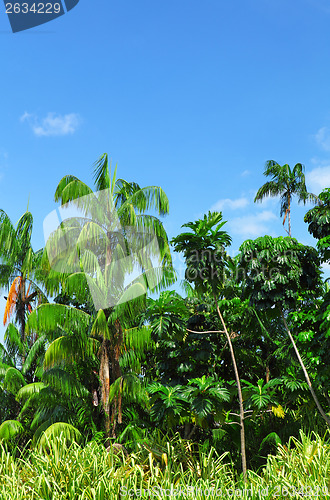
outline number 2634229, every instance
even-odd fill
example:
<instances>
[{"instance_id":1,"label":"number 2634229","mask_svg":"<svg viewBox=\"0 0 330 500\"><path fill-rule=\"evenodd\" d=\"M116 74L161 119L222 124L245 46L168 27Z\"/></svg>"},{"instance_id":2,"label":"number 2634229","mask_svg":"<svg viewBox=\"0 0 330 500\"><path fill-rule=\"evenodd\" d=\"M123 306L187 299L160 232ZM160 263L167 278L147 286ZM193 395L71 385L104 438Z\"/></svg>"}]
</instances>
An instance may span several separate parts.
<instances>
[{"instance_id":1,"label":"number 2634229","mask_svg":"<svg viewBox=\"0 0 330 500\"><path fill-rule=\"evenodd\" d=\"M59 14L61 10L61 3L34 3L31 5L25 2L23 3L9 3L9 2L5 4L6 8L6 14L32 14L30 13L38 14Z\"/></svg>"}]
</instances>

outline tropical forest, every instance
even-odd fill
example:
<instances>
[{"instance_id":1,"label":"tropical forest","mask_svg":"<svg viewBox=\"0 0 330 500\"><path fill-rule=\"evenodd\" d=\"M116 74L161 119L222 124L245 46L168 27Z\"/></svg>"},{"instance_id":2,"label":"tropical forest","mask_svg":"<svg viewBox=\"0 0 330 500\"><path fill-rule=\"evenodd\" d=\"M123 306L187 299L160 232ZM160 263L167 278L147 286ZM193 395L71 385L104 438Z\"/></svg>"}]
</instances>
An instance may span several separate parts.
<instances>
[{"instance_id":1,"label":"tropical forest","mask_svg":"<svg viewBox=\"0 0 330 500\"><path fill-rule=\"evenodd\" d=\"M330 497L330 288L320 266L330 261L330 188L315 194L307 190L303 164L292 167L269 160L264 167L265 182L254 197L257 203L268 197L279 197L284 236L267 236L242 241L237 257L229 256L230 238L222 212L208 212L201 219L185 222L180 233L169 241L162 221L169 211L169 201L161 186L140 187L136 182L117 177L117 169L111 169L107 153L94 163L94 186L89 186L75 176L65 175L54 190L54 197L61 207L76 207L51 233L43 249L32 249L33 214L26 210L16 224L3 209L0 213L0 281L6 295L4 343L0 345L0 499L60 499L173 498L278 498ZM291 236L292 199L310 206L303 220L318 244L314 247L304 245ZM173 254L180 254L185 267L184 278L179 284Z\"/></svg>"}]
</instances>

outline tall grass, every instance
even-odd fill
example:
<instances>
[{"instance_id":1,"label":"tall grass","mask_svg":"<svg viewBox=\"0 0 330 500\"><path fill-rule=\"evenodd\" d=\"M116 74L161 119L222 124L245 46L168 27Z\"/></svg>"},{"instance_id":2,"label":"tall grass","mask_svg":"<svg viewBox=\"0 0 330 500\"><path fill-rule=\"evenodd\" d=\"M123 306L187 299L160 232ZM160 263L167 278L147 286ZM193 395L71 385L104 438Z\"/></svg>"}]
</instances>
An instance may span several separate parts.
<instances>
[{"instance_id":1,"label":"tall grass","mask_svg":"<svg viewBox=\"0 0 330 500\"><path fill-rule=\"evenodd\" d=\"M48 441L44 449L28 451L22 458L14 458L4 446L0 445L0 500L112 500L125 498L188 499L200 500L221 498L253 498L258 499L291 498L304 498L308 497L321 499L329 498L330 488L330 444L316 434L309 436L301 433L300 440L292 438L287 446L279 446L275 456L269 456L266 466L258 474L252 471L248 471L248 481L245 485L234 470L228 454L218 455L214 449L185 441L178 436L168 441L160 436L156 439L136 445L136 449L127 456L122 453L107 452L102 445L92 442L83 447L75 443L69 444L63 436Z\"/></svg>"}]
</instances>

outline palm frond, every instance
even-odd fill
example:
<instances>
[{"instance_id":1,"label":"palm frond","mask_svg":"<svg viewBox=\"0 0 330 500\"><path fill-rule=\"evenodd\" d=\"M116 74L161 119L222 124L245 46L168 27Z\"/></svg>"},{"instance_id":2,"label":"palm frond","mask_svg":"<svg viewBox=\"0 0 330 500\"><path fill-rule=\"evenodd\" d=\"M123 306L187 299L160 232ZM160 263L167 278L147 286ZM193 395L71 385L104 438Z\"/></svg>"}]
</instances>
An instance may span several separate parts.
<instances>
[{"instance_id":1,"label":"palm frond","mask_svg":"<svg viewBox=\"0 0 330 500\"><path fill-rule=\"evenodd\" d=\"M22 372L24 376L30 369L33 363L35 362L38 355L42 354L45 349L47 340L46 335L41 335L33 344L29 351L22 368Z\"/></svg>"},{"instance_id":2,"label":"palm frond","mask_svg":"<svg viewBox=\"0 0 330 500\"><path fill-rule=\"evenodd\" d=\"M67 423L63 422L56 422L48 427L42 434L39 439L38 443L38 447L40 450L52 448L52 442L57 438L63 437L68 443L76 442L78 443L82 441L82 436L78 429Z\"/></svg>"},{"instance_id":3,"label":"palm frond","mask_svg":"<svg viewBox=\"0 0 330 500\"><path fill-rule=\"evenodd\" d=\"M130 201L138 213L142 213L148 210L155 210L159 215L163 216L169 213L169 202L167 197L165 193L161 187L155 186L146 186L148 187L141 188L134 192L130 198Z\"/></svg>"},{"instance_id":4,"label":"palm frond","mask_svg":"<svg viewBox=\"0 0 330 500\"><path fill-rule=\"evenodd\" d=\"M55 365L60 365L64 363L71 364L77 361L82 361L89 357L95 356L97 350L98 344L96 340L91 338L83 339L81 337L69 336L62 336L53 341L49 346L45 354L44 363L44 369L47 370L51 368Z\"/></svg>"},{"instance_id":5,"label":"palm frond","mask_svg":"<svg viewBox=\"0 0 330 500\"><path fill-rule=\"evenodd\" d=\"M9 324L6 329L4 337L6 347L7 347L8 351L13 352L17 352L21 355L23 354L24 350L24 348L20 333L16 327L13 323L9 323Z\"/></svg>"},{"instance_id":6,"label":"palm frond","mask_svg":"<svg viewBox=\"0 0 330 500\"><path fill-rule=\"evenodd\" d=\"M24 386L20 389L19 390L16 395L16 400L20 402L24 402L29 399L32 395L37 394L46 386L43 382L36 382L34 383L28 384Z\"/></svg>"},{"instance_id":7,"label":"palm frond","mask_svg":"<svg viewBox=\"0 0 330 500\"><path fill-rule=\"evenodd\" d=\"M70 398L77 397L85 400L91 397L90 393L82 383L72 374L59 367L55 367L46 371L43 376L43 381L48 385L53 388L59 393L66 397Z\"/></svg>"},{"instance_id":8,"label":"palm frond","mask_svg":"<svg viewBox=\"0 0 330 500\"><path fill-rule=\"evenodd\" d=\"M60 202L62 206L78 198L79 197L89 195L94 192L85 184L76 177L71 175L67 175L61 179L56 189L54 198L56 202Z\"/></svg>"},{"instance_id":9,"label":"palm frond","mask_svg":"<svg viewBox=\"0 0 330 500\"><path fill-rule=\"evenodd\" d=\"M4 440L5 441L10 440L17 437L23 433L24 429L21 423L15 420L8 420L3 422L0 426L0 440Z\"/></svg>"},{"instance_id":10,"label":"palm frond","mask_svg":"<svg viewBox=\"0 0 330 500\"><path fill-rule=\"evenodd\" d=\"M106 339L110 339L110 331L108 326L107 319L103 310L101 308L98 312L96 317L93 323L91 331L91 335L95 337L100 337Z\"/></svg>"},{"instance_id":11,"label":"palm frond","mask_svg":"<svg viewBox=\"0 0 330 500\"><path fill-rule=\"evenodd\" d=\"M111 184L110 169L108 155L107 153L103 153L100 157L94 164L94 179L96 187L98 191L111 188Z\"/></svg>"},{"instance_id":12,"label":"palm frond","mask_svg":"<svg viewBox=\"0 0 330 500\"><path fill-rule=\"evenodd\" d=\"M255 196L254 201L255 202L261 202L264 198L269 196L272 197L281 194L282 190L281 186L280 186L274 181L269 181L259 188Z\"/></svg>"},{"instance_id":13,"label":"palm frond","mask_svg":"<svg viewBox=\"0 0 330 500\"><path fill-rule=\"evenodd\" d=\"M83 311L72 307L60 304L42 304L30 314L27 323L27 331L38 331L43 332L47 335L53 333L59 326L66 331L71 331L75 330L79 331L83 331L87 330L91 319L89 315Z\"/></svg>"},{"instance_id":14,"label":"palm frond","mask_svg":"<svg viewBox=\"0 0 330 500\"><path fill-rule=\"evenodd\" d=\"M136 353L141 354L150 347L152 342L151 339L151 331L150 327L142 327L140 328L137 327L124 330L124 344L127 349L133 349Z\"/></svg>"},{"instance_id":15,"label":"palm frond","mask_svg":"<svg viewBox=\"0 0 330 500\"><path fill-rule=\"evenodd\" d=\"M14 395L22 386L26 385L25 379L20 371L13 367L9 367L6 371L3 383L4 388L13 393Z\"/></svg>"}]
</instances>

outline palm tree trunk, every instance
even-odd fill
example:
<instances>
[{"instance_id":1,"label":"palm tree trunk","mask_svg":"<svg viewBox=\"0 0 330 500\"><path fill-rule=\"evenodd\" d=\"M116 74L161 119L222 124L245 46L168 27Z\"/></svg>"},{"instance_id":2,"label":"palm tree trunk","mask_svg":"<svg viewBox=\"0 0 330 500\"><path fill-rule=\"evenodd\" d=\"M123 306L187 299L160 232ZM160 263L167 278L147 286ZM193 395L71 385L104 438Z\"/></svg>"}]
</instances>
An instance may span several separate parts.
<instances>
[{"instance_id":1,"label":"palm tree trunk","mask_svg":"<svg viewBox=\"0 0 330 500\"><path fill-rule=\"evenodd\" d=\"M330 419L325 413L322 408L314 391L307 371L305 366L302 360L296 344L290 331L287 324L282 308L280 307L280 311L283 321L284 325L289 337L295 351L297 357L302 369L307 383L315 403L322 417L326 422L330 427Z\"/></svg>"},{"instance_id":2,"label":"palm tree trunk","mask_svg":"<svg viewBox=\"0 0 330 500\"><path fill-rule=\"evenodd\" d=\"M115 332L113 340L111 347L111 383L114 383L117 379L122 377L122 374L119 362L120 358L123 341L123 334L121 325L119 320L117 319L114 324L115 328ZM116 395L112 403L111 408L111 428L112 436L116 438L115 430L117 422L122 424L122 388L120 383L119 391L118 395Z\"/></svg>"},{"instance_id":3,"label":"palm tree trunk","mask_svg":"<svg viewBox=\"0 0 330 500\"><path fill-rule=\"evenodd\" d=\"M26 341L25 332L25 280L21 274L20 298L20 306L19 317L21 332L21 338L23 347L22 360L22 367L23 367L26 357L26 352L25 339Z\"/></svg>"},{"instance_id":4,"label":"palm tree trunk","mask_svg":"<svg viewBox=\"0 0 330 500\"><path fill-rule=\"evenodd\" d=\"M289 235L291 238L291 198L289 193L288 200L288 221Z\"/></svg>"},{"instance_id":5,"label":"palm tree trunk","mask_svg":"<svg viewBox=\"0 0 330 500\"><path fill-rule=\"evenodd\" d=\"M222 324L227 340L230 349L231 355L235 376L238 392L240 412L240 427L241 449L242 467L243 473L243 477L245 483L247 480L247 476L246 453L245 434L244 421L244 410L242 393L239 375L236 361L231 339L219 307L217 299L214 293L214 298L216 305L218 314Z\"/></svg>"},{"instance_id":6,"label":"palm tree trunk","mask_svg":"<svg viewBox=\"0 0 330 500\"><path fill-rule=\"evenodd\" d=\"M100 365L99 374L101 385L101 399L105 415L105 428L107 439L111 438L110 437L110 429L111 425L110 412L109 398L110 386L110 368L108 346L109 340L104 339L101 346Z\"/></svg>"}]
</instances>

